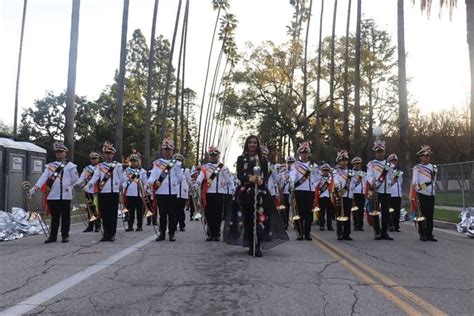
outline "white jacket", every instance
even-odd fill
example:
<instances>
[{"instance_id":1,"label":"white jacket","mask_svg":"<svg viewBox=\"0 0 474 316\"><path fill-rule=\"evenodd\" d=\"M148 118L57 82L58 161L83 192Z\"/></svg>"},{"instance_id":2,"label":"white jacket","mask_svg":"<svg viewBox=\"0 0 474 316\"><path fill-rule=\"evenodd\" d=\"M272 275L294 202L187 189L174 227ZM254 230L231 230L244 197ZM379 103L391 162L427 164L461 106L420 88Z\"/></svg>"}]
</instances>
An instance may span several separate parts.
<instances>
[{"instance_id":1,"label":"white jacket","mask_svg":"<svg viewBox=\"0 0 474 316\"><path fill-rule=\"evenodd\" d=\"M367 168L367 174L366 179L367 183L371 185L379 193L390 194L391 183L393 176L393 172L390 164L387 164L386 160L373 160L368 163ZM379 182L379 178L385 168L388 170L384 180Z\"/></svg>"},{"instance_id":2,"label":"white jacket","mask_svg":"<svg viewBox=\"0 0 474 316\"><path fill-rule=\"evenodd\" d=\"M122 164L114 161L110 163L104 162L100 163L95 170L92 178L87 185L89 189L93 189L95 184L100 184L103 180L107 173L110 167L114 166L113 172L107 181L103 184L102 191L99 187L99 193L119 193L121 185L123 181L123 173Z\"/></svg>"},{"instance_id":3,"label":"white jacket","mask_svg":"<svg viewBox=\"0 0 474 316\"><path fill-rule=\"evenodd\" d=\"M334 171L333 172L334 186L338 188L339 190L340 191L346 188L343 197L352 199L353 197L353 193L351 189L352 177L349 180L350 174L353 172L349 172L349 169L344 169L340 168L342 167L336 166ZM348 183L346 182L351 181Z\"/></svg>"},{"instance_id":4,"label":"white jacket","mask_svg":"<svg viewBox=\"0 0 474 316\"><path fill-rule=\"evenodd\" d=\"M282 189L283 190L283 194L289 194L290 192L290 185L291 180L290 175L290 171L289 171L285 169L280 175L280 186Z\"/></svg>"},{"instance_id":5,"label":"white jacket","mask_svg":"<svg viewBox=\"0 0 474 316\"><path fill-rule=\"evenodd\" d=\"M395 170L394 168L392 176L393 175L391 187L390 191L391 195L391 197L402 197L402 190L403 176L403 172L399 170Z\"/></svg>"},{"instance_id":6,"label":"white jacket","mask_svg":"<svg viewBox=\"0 0 474 316\"><path fill-rule=\"evenodd\" d=\"M183 199L188 199L189 195L189 190L191 183L191 178L190 169L184 167L183 169L182 167L183 177L179 184L178 196L176 197Z\"/></svg>"},{"instance_id":7,"label":"white jacket","mask_svg":"<svg viewBox=\"0 0 474 316\"><path fill-rule=\"evenodd\" d=\"M77 166L71 162L66 162L63 169L57 176L51 187L51 189L47 197L48 200L72 200L72 196L73 186L78 178ZM32 189L32 193L37 192L48 180L54 174L56 169L64 163L59 161L55 161L46 165L44 171L42 175L38 180L35 185Z\"/></svg>"},{"instance_id":8,"label":"white jacket","mask_svg":"<svg viewBox=\"0 0 474 316\"><path fill-rule=\"evenodd\" d=\"M123 180L122 187L126 196L130 196L139 197L143 194L139 189L139 181L141 181L144 189L147 182L147 171L142 168L138 168L136 169L131 167L127 167L123 173Z\"/></svg>"},{"instance_id":9,"label":"white jacket","mask_svg":"<svg viewBox=\"0 0 474 316\"><path fill-rule=\"evenodd\" d=\"M425 165L421 164L414 166L413 170L413 174L412 183L415 187L416 192L426 195L430 196L434 196L436 192L435 191L435 186L437 175L438 170L436 166L430 163Z\"/></svg>"},{"instance_id":10,"label":"white jacket","mask_svg":"<svg viewBox=\"0 0 474 316\"><path fill-rule=\"evenodd\" d=\"M87 165L83 170L79 178L75 184L73 186L84 187L85 192L92 194L94 194L95 193L93 188L88 188L87 184L91 179L97 166L98 165Z\"/></svg>"},{"instance_id":11,"label":"white jacket","mask_svg":"<svg viewBox=\"0 0 474 316\"><path fill-rule=\"evenodd\" d=\"M305 174L306 170L310 169L310 174L308 178L301 184L294 189L297 191L309 191L314 192L317 184L319 180L319 171L318 166L314 163L309 162L296 161L292 166L290 173L290 177L292 181L293 185L302 178Z\"/></svg>"},{"instance_id":12,"label":"white jacket","mask_svg":"<svg viewBox=\"0 0 474 316\"><path fill-rule=\"evenodd\" d=\"M358 170L352 169L353 175L351 185L351 189L354 195L355 194L364 194L365 196L366 182L366 173L361 170Z\"/></svg>"},{"instance_id":13,"label":"white jacket","mask_svg":"<svg viewBox=\"0 0 474 316\"><path fill-rule=\"evenodd\" d=\"M326 176L322 176L321 174L320 179L318 182L318 190L320 190L319 195L320 198L325 197L330 197L330 189L331 191L330 183L332 182L332 178L331 175ZM321 193L321 189L325 186L326 186L326 189L322 192Z\"/></svg>"},{"instance_id":14,"label":"white jacket","mask_svg":"<svg viewBox=\"0 0 474 316\"><path fill-rule=\"evenodd\" d=\"M215 169L218 167L219 163L207 163L201 167L201 171L198 176L196 183L199 188L202 185L208 185L205 180L209 179L214 172L218 172L212 181L211 184L207 189L207 193L216 193L227 194L228 190L227 189L229 184L232 180L230 172L228 168L224 166L219 170Z\"/></svg>"},{"instance_id":15,"label":"white jacket","mask_svg":"<svg viewBox=\"0 0 474 316\"><path fill-rule=\"evenodd\" d=\"M271 196L276 196L279 192L278 190L281 179L280 175L274 167L275 166L269 163L268 165L269 175L268 181L267 185Z\"/></svg>"},{"instance_id":16,"label":"white jacket","mask_svg":"<svg viewBox=\"0 0 474 316\"><path fill-rule=\"evenodd\" d=\"M178 186L181 181L183 177L183 173L181 167L181 163L175 160L160 158L155 161L148 182L149 185L153 185L160 177L162 173L171 162L173 165L170 169L169 173L163 178L163 180L155 192L156 195L178 195Z\"/></svg>"}]
</instances>

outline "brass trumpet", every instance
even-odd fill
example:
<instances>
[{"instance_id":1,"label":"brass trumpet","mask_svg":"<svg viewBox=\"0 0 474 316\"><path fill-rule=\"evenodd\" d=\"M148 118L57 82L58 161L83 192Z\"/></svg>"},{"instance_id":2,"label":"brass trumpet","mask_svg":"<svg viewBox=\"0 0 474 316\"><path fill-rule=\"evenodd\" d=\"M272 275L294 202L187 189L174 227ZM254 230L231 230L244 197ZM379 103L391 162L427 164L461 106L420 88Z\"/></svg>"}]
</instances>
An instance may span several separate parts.
<instances>
[{"instance_id":1,"label":"brass trumpet","mask_svg":"<svg viewBox=\"0 0 474 316\"><path fill-rule=\"evenodd\" d=\"M335 193L335 201L336 207L339 211L339 216L336 217L336 220L342 222L348 221L349 219L349 217L345 216L344 213L344 207L343 196L344 192L343 190L339 191L336 186L335 190L334 195Z\"/></svg>"},{"instance_id":2,"label":"brass trumpet","mask_svg":"<svg viewBox=\"0 0 474 316\"><path fill-rule=\"evenodd\" d=\"M378 216L382 213L379 211L379 207L377 199L374 191L370 189L369 189L368 193L368 197L371 202L372 208L371 212L367 213L371 216Z\"/></svg>"},{"instance_id":3,"label":"brass trumpet","mask_svg":"<svg viewBox=\"0 0 474 316\"><path fill-rule=\"evenodd\" d=\"M26 204L26 206L28 213L28 221L32 221L33 220L38 219L39 222L44 234L47 239L50 232L49 233L49 228L43 220L38 212L34 211L34 210L29 192L31 188L31 183L28 181L24 181L21 185L23 189L23 193Z\"/></svg>"}]
</instances>

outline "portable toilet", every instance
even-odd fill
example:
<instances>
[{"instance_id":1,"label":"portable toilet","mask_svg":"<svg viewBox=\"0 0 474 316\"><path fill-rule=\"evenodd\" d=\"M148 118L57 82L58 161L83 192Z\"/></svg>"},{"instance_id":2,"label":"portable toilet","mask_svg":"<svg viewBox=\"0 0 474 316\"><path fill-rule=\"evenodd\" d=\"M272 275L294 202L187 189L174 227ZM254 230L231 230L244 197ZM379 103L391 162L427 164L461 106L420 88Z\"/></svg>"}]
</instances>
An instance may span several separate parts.
<instances>
[{"instance_id":1,"label":"portable toilet","mask_svg":"<svg viewBox=\"0 0 474 316\"><path fill-rule=\"evenodd\" d=\"M16 142L25 148L27 156L26 165L26 181L30 182L32 186L35 184L42 174L44 170L46 163L47 155L47 151L43 148L29 142ZM42 211L42 195L39 191L32 199L34 211Z\"/></svg>"},{"instance_id":2,"label":"portable toilet","mask_svg":"<svg viewBox=\"0 0 474 316\"><path fill-rule=\"evenodd\" d=\"M1 190L0 208L8 212L13 207L24 207L24 202L22 184L26 177L26 168L27 152L24 146L10 139L4 138L0 138L0 155L1 167L3 175L2 179Z\"/></svg>"}]
</instances>

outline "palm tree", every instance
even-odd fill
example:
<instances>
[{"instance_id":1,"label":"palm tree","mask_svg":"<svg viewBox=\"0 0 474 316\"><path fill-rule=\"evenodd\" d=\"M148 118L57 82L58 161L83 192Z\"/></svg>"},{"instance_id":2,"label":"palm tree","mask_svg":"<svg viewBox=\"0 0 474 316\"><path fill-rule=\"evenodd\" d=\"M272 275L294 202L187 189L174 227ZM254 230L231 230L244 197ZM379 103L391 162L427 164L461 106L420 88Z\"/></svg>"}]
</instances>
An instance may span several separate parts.
<instances>
[{"instance_id":1,"label":"palm tree","mask_svg":"<svg viewBox=\"0 0 474 316\"><path fill-rule=\"evenodd\" d=\"M116 123L115 144L117 151L117 156L120 162L123 158L123 123L124 101L125 77L126 66L127 44L128 14L129 8L129 0L124 0L122 23L121 47L120 54L120 63L118 81L117 104Z\"/></svg>"},{"instance_id":2,"label":"palm tree","mask_svg":"<svg viewBox=\"0 0 474 316\"><path fill-rule=\"evenodd\" d=\"M350 150L349 129L349 117L348 98L349 90L348 92L349 79L348 75L349 53L349 34L350 24L351 4L352 0L348 0L348 7L346 28L345 51L344 77L344 86L343 117L344 124L343 127L343 139L344 139L343 143L346 150Z\"/></svg>"},{"instance_id":3,"label":"palm tree","mask_svg":"<svg viewBox=\"0 0 474 316\"><path fill-rule=\"evenodd\" d=\"M70 44L69 57L67 90L65 114L65 121L64 132L65 144L69 149L68 157L72 162L74 159L74 128L75 106L75 95L76 77L77 55L78 46L79 26L80 0L73 0L71 21Z\"/></svg>"},{"instance_id":4,"label":"palm tree","mask_svg":"<svg viewBox=\"0 0 474 316\"><path fill-rule=\"evenodd\" d=\"M189 0L187 0L185 8L184 21L183 33L182 35L184 38L183 49L182 64L183 62L182 79L181 104L181 131L180 150L184 152L184 140L185 136L184 127L185 126L184 121L184 105L185 83L185 75L186 57L187 35L188 24L189 10ZM188 125L189 123L189 116L187 116Z\"/></svg>"},{"instance_id":5,"label":"palm tree","mask_svg":"<svg viewBox=\"0 0 474 316\"><path fill-rule=\"evenodd\" d=\"M408 125L409 127L408 116L407 91L406 67L406 63L404 29L404 0L398 0L397 20L398 34L398 78L399 100L399 127L400 135L399 139L400 163L401 168L406 170L409 165L408 138Z\"/></svg>"},{"instance_id":6,"label":"palm tree","mask_svg":"<svg viewBox=\"0 0 474 316\"><path fill-rule=\"evenodd\" d=\"M466 8L466 13L467 39L469 51L470 67L471 88L470 111L471 115L470 116L470 141L471 145L470 147L471 159L474 159L474 91L474 1L470 0L465 0ZM451 17L453 10L457 4L457 0L439 0L441 9L446 6L448 9ZM433 0L420 0L420 6L422 11L426 12L429 17L432 1ZM414 2L416 0L411 0Z\"/></svg>"},{"instance_id":7,"label":"palm tree","mask_svg":"<svg viewBox=\"0 0 474 316\"><path fill-rule=\"evenodd\" d=\"M354 93L354 139L355 147L354 151L356 155L361 155L361 118L360 95L360 71L361 49L361 10L362 12L361 4L362 0L357 0L357 7L356 30L355 55L355 64Z\"/></svg>"},{"instance_id":8,"label":"palm tree","mask_svg":"<svg viewBox=\"0 0 474 316\"><path fill-rule=\"evenodd\" d=\"M334 157L335 151L335 132L334 109L334 88L335 66L335 32L336 28L337 6L337 0L335 0L334 3L333 21L332 28L331 42L330 75L330 103L328 111L328 116L330 124L330 141L329 145L330 151L330 158Z\"/></svg>"},{"instance_id":9,"label":"palm tree","mask_svg":"<svg viewBox=\"0 0 474 316\"><path fill-rule=\"evenodd\" d=\"M317 79L316 98L315 102L316 118L316 127L314 140L314 144L316 148L316 155L319 157L321 153L320 145L321 123L321 117L320 92L321 70L321 61L322 31L324 11L324 0L322 0L321 3L319 30L318 46ZM282 153L285 155L285 152ZM285 141L284 144L285 147Z\"/></svg>"},{"instance_id":10,"label":"palm tree","mask_svg":"<svg viewBox=\"0 0 474 316\"><path fill-rule=\"evenodd\" d=\"M23 47L23 43L25 24L27 8L27 0L24 0L23 11L22 22L20 39L20 43L18 59L17 73L16 84L15 97L15 101L14 118L13 135L14 139L15 139L17 135L18 117L17 119L18 113L18 109L19 89L20 73L21 67L22 51Z\"/></svg>"},{"instance_id":11,"label":"palm tree","mask_svg":"<svg viewBox=\"0 0 474 316\"><path fill-rule=\"evenodd\" d=\"M175 19L175 23L172 41L168 63L167 75L166 79L165 86L163 101L163 110L162 123L160 137L160 142L165 138L167 125L169 90L171 80L172 64L173 57L176 39L177 31L179 23L179 20L182 3L182 0L179 0L176 17Z\"/></svg>"},{"instance_id":12,"label":"palm tree","mask_svg":"<svg viewBox=\"0 0 474 316\"><path fill-rule=\"evenodd\" d=\"M196 164L200 163L199 162L200 156L200 141L202 121L202 116L204 104L209 73L212 54L214 41L220 16L222 9L228 9L229 5L227 0L213 0L213 7L215 11L217 8L217 13L212 37L211 42L208 58L206 74L202 96L202 99L200 109L200 113L198 127L198 132L196 142Z\"/></svg>"},{"instance_id":13,"label":"palm tree","mask_svg":"<svg viewBox=\"0 0 474 316\"><path fill-rule=\"evenodd\" d=\"M312 10L313 0L310 0L306 31L304 49L303 71L303 118L305 118L306 120L307 114L307 88L308 84L307 73L307 58L308 40L310 27L310 23L312 14ZM306 133L307 127L308 126L304 126L303 129Z\"/></svg>"},{"instance_id":14,"label":"palm tree","mask_svg":"<svg viewBox=\"0 0 474 316\"><path fill-rule=\"evenodd\" d=\"M148 61L148 69L147 88L146 107L145 130L145 152L144 167L148 169L151 167L151 116L152 99L153 76L153 69L154 65L153 61L155 53L155 40L156 26L157 16L158 10L159 0L155 0L154 7L152 23L151 35L149 56Z\"/></svg>"}]
</instances>

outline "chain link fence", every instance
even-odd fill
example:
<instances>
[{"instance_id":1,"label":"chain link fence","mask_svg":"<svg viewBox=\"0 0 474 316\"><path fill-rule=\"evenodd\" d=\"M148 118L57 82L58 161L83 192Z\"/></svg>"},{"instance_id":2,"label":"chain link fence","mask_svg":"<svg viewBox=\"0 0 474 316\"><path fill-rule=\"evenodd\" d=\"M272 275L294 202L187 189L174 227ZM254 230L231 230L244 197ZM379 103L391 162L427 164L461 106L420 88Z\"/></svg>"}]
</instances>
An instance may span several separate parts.
<instances>
[{"instance_id":1,"label":"chain link fence","mask_svg":"<svg viewBox=\"0 0 474 316\"><path fill-rule=\"evenodd\" d=\"M464 162L444 164L438 165L438 172L436 186L437 191L436 194L436 205L443 206L465 208L465 207L474 206L474 161Z\"/></svg>"}]
</instances>

